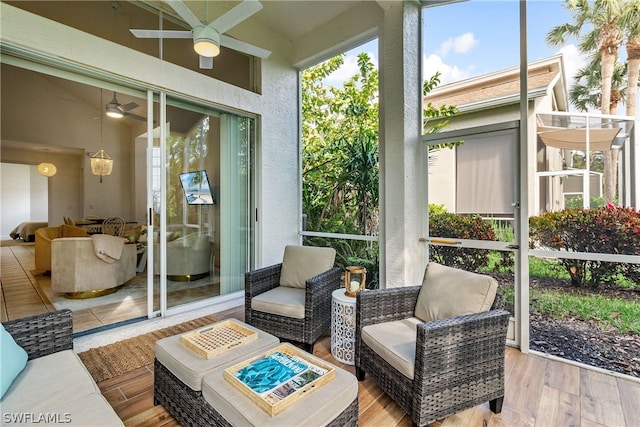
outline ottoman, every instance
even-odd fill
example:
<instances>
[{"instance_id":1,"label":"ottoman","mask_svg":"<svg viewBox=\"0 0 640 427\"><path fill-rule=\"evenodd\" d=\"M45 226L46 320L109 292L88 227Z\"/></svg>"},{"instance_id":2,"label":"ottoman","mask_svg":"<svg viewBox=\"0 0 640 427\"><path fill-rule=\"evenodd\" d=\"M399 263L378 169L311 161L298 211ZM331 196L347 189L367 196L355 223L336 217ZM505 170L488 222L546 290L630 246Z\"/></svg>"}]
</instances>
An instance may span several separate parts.
<instances>
[{"instance_id":1,"label":"ottoman","mask_svg":"<svg viewBox=\"0 0 640 427\"><path fill-rule=\"evenodd\" d=\"M358 382L355 376L340 368L325 361L326 364L332 366L336 371L335 377L311 391L276 415L270 416L263 410L224 378L224 368L217 369L202 380L202 395L211 410L217 414L216 419L220 425L261 427L292 426L358 426Z\"/></svg>"},{"instance_id":2,"label":"ottoman","mask_svg":"<svg viewBox=\"0 0 640 427\"><path fill-rule=\"evenodd\" d=\"M201 419L202 407L205 403L201 394L202 379L217 368L227 366L239 360L253 356L279 344L279 338L257 329L240 321L234 320L238 324L258 334L257 339L240 345L209 359L205 358L181 343L181 334L159 340L155 344L154 379L154 404L162 404L183 426L196 425L211 425ZM211 327L228 320L224 320L207 326Z\"/></svg>"}]
</instances>

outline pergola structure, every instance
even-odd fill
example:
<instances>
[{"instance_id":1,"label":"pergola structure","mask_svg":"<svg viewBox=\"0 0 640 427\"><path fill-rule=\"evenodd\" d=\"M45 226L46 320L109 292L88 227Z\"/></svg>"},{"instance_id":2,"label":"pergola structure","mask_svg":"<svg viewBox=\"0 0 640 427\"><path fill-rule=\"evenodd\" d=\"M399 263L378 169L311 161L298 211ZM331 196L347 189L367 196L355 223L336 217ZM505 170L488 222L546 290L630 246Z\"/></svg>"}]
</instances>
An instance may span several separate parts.
<instances>
[{"instance_id":1,"label":"pergola structure","mask_svg":"<svg viewBox=\"0 0 640 427\"><path fill-rule=\"evenodd\" d=\"M618 150L617 187L620 205L638 208L639 203L638 150L637 120L632 117L569 112L555 112L536 114L536 133L545 148L545 164L543 169L536 170L536 202L541 203L540 193L546 194L546 206L564 208L564 197L577 192L567 187L571 187L571 177L581 178L578 194L582 195L584 209L590 207L590 196L601 194L602 188L592 188L601 184L601 174L592 170L591 153ZM584 165L573 167L572 157L575 152L584 153ZM545 185L541 184L542 177L549 177ZM536 211L546 210L540 206L536 206Z\"/></svg>"}]
</instances>

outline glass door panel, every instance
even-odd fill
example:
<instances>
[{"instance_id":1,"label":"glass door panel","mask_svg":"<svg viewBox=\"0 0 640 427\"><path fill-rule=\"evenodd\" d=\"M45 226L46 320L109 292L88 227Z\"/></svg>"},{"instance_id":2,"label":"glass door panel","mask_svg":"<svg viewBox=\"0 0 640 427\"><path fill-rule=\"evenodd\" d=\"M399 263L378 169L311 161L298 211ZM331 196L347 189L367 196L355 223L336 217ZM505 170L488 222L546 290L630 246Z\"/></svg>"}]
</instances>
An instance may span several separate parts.
<instances>
[{"instance_id":1,"label":"glass door panel","mask_svg":"<svg viewBox=\"0 0 640 427\"><path fill-rule=\"evenodd\" d=\"M499 282L498 305L515 315L514 299L515 289L515 262L519 249L516 238L518 227L518 208L517 185L519 179L518 166L518 128L517 122L473 128L462 131L437 134L438 138L431 137L427 138L429 164L428 182L429 218L429 260L437 263L493 276ZM442 148L442 144L454 140L461 140L465 142L452 148ZM515 340L515 328L510 325L508 339Z\"/></svg>"}]
</instances>

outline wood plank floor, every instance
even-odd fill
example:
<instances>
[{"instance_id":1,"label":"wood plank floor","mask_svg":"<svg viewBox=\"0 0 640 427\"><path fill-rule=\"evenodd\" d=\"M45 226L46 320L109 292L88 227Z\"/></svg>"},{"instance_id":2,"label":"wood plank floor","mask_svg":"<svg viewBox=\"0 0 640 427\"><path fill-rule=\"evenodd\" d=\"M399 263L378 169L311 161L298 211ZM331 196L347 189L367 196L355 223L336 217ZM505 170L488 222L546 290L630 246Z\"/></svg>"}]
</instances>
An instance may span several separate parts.
<instances>
[{"instance_id":1,"label":"wood plank floor","mask_svg":"<svg viewBox=\"0 0 640 427\"><path fill-rule=\"evenodd\" d=\"M640 382L627 379L535 355L522 353L515 348L507 348L505 364L506 392L502 414L494 414L489 411L488 404L480 405L434 423L435 427L458 426L623 426L640 427ZM107 380L98 384L104 395L127 426L178 426L177 422L160 406L153 406L153 366L146 366L121 376ZM4 320L52 310L37 294L26 288L31 287L29 280L29 250L20 251L20 256L5 256L6 252L3 247L0 272L0 318ZM360 425L370 427L397 427L411 426L411 421L395 403L368 378L359 384L359 395ZM353 373L355 368L336 361L330 354L330 338L326 336L316 343L314 354ZM243 318L243 309L238 308L217 314L221 317Z\"/></svg>"}]
</instances>

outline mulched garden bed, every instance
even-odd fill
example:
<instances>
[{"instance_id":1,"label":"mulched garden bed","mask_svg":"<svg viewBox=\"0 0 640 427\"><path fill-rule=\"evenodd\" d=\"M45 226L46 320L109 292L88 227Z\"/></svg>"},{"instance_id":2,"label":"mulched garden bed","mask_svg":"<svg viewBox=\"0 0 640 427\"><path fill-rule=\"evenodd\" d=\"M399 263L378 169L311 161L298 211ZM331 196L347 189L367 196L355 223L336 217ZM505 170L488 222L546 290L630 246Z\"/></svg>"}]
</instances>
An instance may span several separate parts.
<instances>
[{"instance_id":1,"label":"mulched garden bed","mask_svg":"<svg viewBox=\"0 0 640 427\"><path fill-rule=\"evenodd\" d=\"M593 321L584 321L571 317L562 319L552 318L532 310L530 314L530 349L624 374L640 377L640 335L631 333L622 334L612 331L604 330ZM531 288L551 289L561 292L585 294L597 294L612 298L625 299L640 302L640 292L636 290L627 290L605 285L600 286L597 290L583 289L577 289L562 281L547 279L532 279L530 284ZM501 286L513 286L513 277L494 275ZM502 307L512 312L513 307Z\"/></svg>"}]
</instances>

